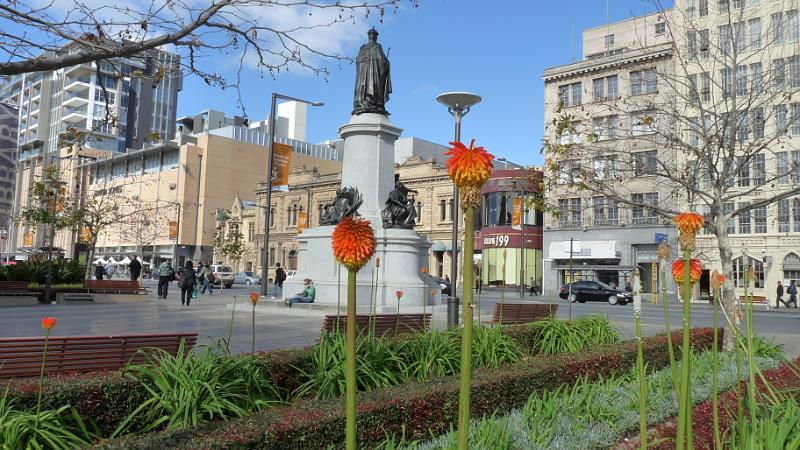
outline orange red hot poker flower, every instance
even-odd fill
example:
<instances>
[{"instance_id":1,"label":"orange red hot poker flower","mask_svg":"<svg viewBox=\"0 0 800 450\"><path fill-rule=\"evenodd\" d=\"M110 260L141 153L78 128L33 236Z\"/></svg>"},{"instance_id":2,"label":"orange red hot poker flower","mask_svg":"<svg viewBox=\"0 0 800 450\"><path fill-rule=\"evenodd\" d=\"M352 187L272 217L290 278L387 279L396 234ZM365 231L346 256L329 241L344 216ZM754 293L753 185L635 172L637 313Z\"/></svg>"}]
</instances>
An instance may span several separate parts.
<instances>
[{"instance_id":1,"label":"orange red hot poker flower","mask_svg":"<svg viewBox=\"0 0 800 450\"><path fill-rule=\"evenodd\" d=\"M335 228L332 237L332 246L335 259L349 270L357 271L361 268L369 261L373 254L375 249L375 241L374 234L369 221L357 218L349 217L344 217Z\"/></svg>"},{"instance_id":2,"label":"orange red hot poker flower","mask_svg":"<svg viewBox=\"0 0 800 450\"><path fill-rule=\"evenodd\" d=\"M688 212L686 213L681 213L675 216L674 221L677 227L681 233L686 233L694 236L702 227L704 223L704 218L701 214L694 212Z\"/></svg>"},{"instance_id":3,"label":"orange red hot poker flower","mask_svg":"<svg viewBox=\"0 0 800 450\"><path fill-rule=\"evenodd\" d=\"M702 264L700 260L696 259L690 259L690 284L692 285L699 281L702 273ZM684 269L684 260L677 260L672 263L672 275L675 282L679 285L683 283Z\"/></svg>"},{"instance_id":4,"label":"orange red hot poker flower","mask_svg":"<svg viewBox=\"0 0 800 450\"><path fill-rule=\"evenodd\" d=\"M472 139L468 148L462 142L449 142L453 147L443 154L450 155L446 162L448 173L450 177L458 187L482 186L490 176L493 168L492 161L495 157L489 153L482 147L475 147L475 140Z\"/></svg>"},{"instance_id":5,"label":"orange red hot poker flower","mask_svg":"<svg viewBox=\"0 0 800 450\"><path fill-rule=\"evenodd\" d=\"M43 317L41 320L41 324L42 328L48 331L50 331L56 325L57 319L52 317Z\"/></svg>"}]
</instances>

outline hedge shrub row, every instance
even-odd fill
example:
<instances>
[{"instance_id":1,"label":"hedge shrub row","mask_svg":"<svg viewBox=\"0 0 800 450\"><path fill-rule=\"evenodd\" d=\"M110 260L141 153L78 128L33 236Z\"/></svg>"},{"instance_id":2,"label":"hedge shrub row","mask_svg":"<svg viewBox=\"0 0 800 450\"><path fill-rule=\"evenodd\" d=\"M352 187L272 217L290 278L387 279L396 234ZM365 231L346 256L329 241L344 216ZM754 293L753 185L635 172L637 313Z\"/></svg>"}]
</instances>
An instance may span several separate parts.
<instances>
[{"instance_id":1,"label":"hedge shrub row","mask_svg":"<svg viewBox=\"0 0 800 450\"><path fill-rule=\"evenodd\" d=\"M131 436L98 444L96 448L155 449L171 448L196 449L325 449L331 445L340 446L344 443L345 417L341 398L327 401L304 399L291 404L256 413L226 422L209 422L199 427L141 436ZM496 369L477 369L473 371L472 414L476 418L497 412L501 413L523 406L532 393L555 388L585 376L592 380L615 373L628 371L636 362L636 347L633 341L599 346L587 351L568 355L538 356ZM457 422L458 408L458 375L410 383L360 394L358 402L358 430L359 448L375 445L385 440L388 435L405 433L406 440L424 439L448 429ZM668 365L666 335L644 338L644 353L649 369L659 369ZM707 350L712 344L712 329L692 329L691 335L693 348L698 351ZM678 331L671 335L676 346L680 341L682 332Z\"/></svg>"},{"instance_id":2,"label":"hedge shrub row","mask_svg":"<svg viewBox=\"0 0 800 450\"><path fill-rule=\"evenodd\" d=\"M66 404L73 405L83 418L93 418L101 435L109 436L123 420L139 405L147 398L147 392L139 383L125 376L123 371L107 372L81 374L74 374L47 376L42 405L43 409L56 409ZM274 384L282 392L288 395L296 390L303 382L301 378L302 371L310 372L313 347L296 349L283 349L259 354L258 358L266 366ZM36 409L38 379L5 381L0 387L3 391L8 384L10 397L18 398L18 406ZM516 325L503 328L527 350L531 351L534 331L527 325ZM406 339L411 335L404 335L389 338L391 344L396 344L397 340Z\"/></svg>"}]
</instances>

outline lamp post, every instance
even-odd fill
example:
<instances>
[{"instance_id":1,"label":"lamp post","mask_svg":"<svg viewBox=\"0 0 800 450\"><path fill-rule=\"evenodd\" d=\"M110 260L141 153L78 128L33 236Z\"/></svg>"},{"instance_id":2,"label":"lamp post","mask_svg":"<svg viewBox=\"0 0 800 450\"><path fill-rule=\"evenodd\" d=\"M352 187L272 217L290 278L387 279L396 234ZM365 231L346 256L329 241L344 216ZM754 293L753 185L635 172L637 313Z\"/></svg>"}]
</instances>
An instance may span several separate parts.
<instances>
[{"instance_id":1,"label":"lamp post","mask_svg":"<svg viewBox=\"0 0 800 450\"><path fill-rule=\"evenodd\" d=\"M459 196L458 188L454 183L453 192L452 228L451 273L451 277L450 296L448 300L447 307L448 327L454 327L458 325L458 298L456 289L457 283L458 226ZM450 114L454 117L455 125L455 141L461 141L461 118L468 113L471 107L481 101L481 97L475 94L464 92L450 92L438 95L436 100L447 107Z\"/></svg>"},{"instance_id":2,"label":"lamp post","mask_svg":"<svg viewBox=\"0 0 800 450\"><path fill-rule=\"evenodd\" d=\"M314 102L288 96L272 92L271 105L269 120L269 137L267 169L267 186L264 213L264 248L262 258L261 284L262 296L268 296L268 280L269 228L271 204L272 176L274 151L276 113L277 100L295 101L313 106L323 106L324 102Z\"/></svg>"}]
</instances>

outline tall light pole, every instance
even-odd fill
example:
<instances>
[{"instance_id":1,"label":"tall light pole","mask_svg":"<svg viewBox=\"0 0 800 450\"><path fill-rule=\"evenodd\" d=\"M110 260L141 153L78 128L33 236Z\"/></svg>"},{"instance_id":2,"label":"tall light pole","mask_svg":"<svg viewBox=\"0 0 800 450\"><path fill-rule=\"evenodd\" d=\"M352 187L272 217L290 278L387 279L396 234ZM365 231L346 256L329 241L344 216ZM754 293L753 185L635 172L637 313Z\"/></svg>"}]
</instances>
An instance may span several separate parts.
<instances>
[{"instance_id":1,"label":"tall light pole","mask_svg":"<svg viewBox=\"0 0 800 450\"><path fill-rule=\"evenodd\" d=\"M448 327L454 327L458 325L458 298L456 289L457 283L458 228L459 206L459 192L458 188L454 183L453 190L452 231L451 276L450 294L447 305ZM464 92L451 92L441 94L435 99L444 105L448 107L448 112L454 117L455 125L455 141L461 141L461 118L468 113L471 107L481 101L481 97L475 94ZM471 289L470 285L464 289Z\"/></svg>"},{"instance_id":2,"label":"tall light pole","mask_svg":"<svg viewBox=\"0 0 800 450\"><path fill-rule=\"evenodd\" d=\"M262 257L261 286L263 296L268 296L268 282L269 228L271 209L272 174L273 166L275 133L276 113L277 100L295 101L313 106L323 106L324 102L314 102L288 96L273 92L272 94L270 114L269 119L269 137L267 169L267 186L264 213L264 248Z\"/></svg>"}]
</instances>

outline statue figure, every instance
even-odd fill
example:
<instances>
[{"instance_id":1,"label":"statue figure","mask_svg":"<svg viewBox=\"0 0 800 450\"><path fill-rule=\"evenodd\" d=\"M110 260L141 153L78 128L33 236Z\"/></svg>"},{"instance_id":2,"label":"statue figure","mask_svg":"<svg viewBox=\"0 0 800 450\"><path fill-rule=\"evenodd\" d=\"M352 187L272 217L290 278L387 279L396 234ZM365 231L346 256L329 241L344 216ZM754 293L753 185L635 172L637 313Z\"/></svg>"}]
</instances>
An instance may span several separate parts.
<instances>
[{"instance_id":1,"label":"statue figure","mask_svg":"<svg viewBox=\"0 0 800 450\"><path fill-rule=\"evenodd\" d=\"M417 191L409 189L399 180L399 175L395 174L395 187L389 194L389 196L385 203L385 207L382 212L382 220L385 228L393 228L412 229L416 223L417 214L413 199L408 199L408 193L417 193Z\"/></svg>"},{"instance_id":2,"label":"statue figure","mask_svg":"<svg viewBox=\"0 0 800 450\"><path fill-rule=\"evenodd\" d=\"M320 225L335 225L339 223L343 217L354 216L359 216L357 210L363 202L363 198L356 188L350 187L342 187L337 190L335 199L330 203L324 206L320 221Z\"/></svg>"},{"instance_id":3,"label":"statue figure","mask_svg":"<svg viewBox=\"0 0 800 450\"><path fill-rule=\"evenodd\" d=\"M390 73L390 62L384 53L381 45L377 43L378 32L373 28L368 31L369 42L361 46L356 61L356 77L353 115L359 115L365 113L375 113L389 116L384 106L389 99L389 95L392 91Z\"/></svg>"}]
</instances>

